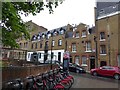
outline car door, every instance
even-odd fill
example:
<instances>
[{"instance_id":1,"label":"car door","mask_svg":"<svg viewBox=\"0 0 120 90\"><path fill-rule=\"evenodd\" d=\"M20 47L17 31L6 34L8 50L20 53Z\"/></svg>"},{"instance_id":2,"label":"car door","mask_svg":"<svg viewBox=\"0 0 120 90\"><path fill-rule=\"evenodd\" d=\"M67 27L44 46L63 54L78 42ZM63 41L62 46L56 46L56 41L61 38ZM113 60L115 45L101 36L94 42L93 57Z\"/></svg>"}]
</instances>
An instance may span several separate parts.
<instances>
[{"instance_id":1,"label":"car door","mask_svg":"<svg viewBox=\"0 0 120 90\"><path fill-rule=\"evenodd\" d=\"M100 68L98 72L100 75L106 76L108 72L107 68L108 70L108 68L104 66Z\"/></svg>"},{"instance_id":2,"label":"car door","mask_svg":"<svg viewBox=\"0 0 120 90\"><path fill-rule=\"evenodd\" d=\"M109 67L107 71L107 76L113 76L115 72L115 68L111 67Z\"/></svg>"}]
</instances>

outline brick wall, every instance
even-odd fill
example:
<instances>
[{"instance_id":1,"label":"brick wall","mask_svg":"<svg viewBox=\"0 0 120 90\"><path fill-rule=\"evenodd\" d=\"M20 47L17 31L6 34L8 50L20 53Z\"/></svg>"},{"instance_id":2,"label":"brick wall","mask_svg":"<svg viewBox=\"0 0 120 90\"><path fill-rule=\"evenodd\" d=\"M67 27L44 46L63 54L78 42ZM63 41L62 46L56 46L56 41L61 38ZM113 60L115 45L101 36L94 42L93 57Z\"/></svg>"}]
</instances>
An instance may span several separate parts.
<instances>
[{"instance_id":1,"label":"brick wall","mask_svg":"<svg viewBox=\"0 0 120 90\"><path fill-rule=\"evenodd\" d=\"M22 79L26 77L31 75L35 75L40 74L46 71L49 71L50 69L50 65L43 65L45 66L42 65L40 66L35 66L21 67L3 67L2 70L2 80L3 84L4 82L18 78L21 78ZM58 67L56 66L58 65L53 65L52 67L53 69Z\"/></svg>"}]
</instances>

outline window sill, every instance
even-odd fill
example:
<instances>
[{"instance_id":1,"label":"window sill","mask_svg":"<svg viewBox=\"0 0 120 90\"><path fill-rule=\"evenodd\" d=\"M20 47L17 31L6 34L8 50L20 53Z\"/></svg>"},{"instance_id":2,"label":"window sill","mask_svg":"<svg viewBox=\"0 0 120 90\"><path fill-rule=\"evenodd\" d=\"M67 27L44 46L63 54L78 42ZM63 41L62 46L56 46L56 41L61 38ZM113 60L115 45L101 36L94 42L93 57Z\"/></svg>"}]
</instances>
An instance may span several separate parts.
<instances>
[{"instance_id":1,"label":"window sill","mask_svg":"<svg viewBox=\"0 0 120 90\"><path fill-rule=\"evenodd\" d=\"M100 41L105 41L105 39L100 39Z\"/></svg>"},{"instance_id":2,"label":"window sill","mask_svg":"<svg viewBox=\"0 0 120 90\"><path fill-rule=\"evenodd\" d=\"M108 55L106 54L99 54L103 56Z\"/></svg>"},{"instance_id":3,"label":"window sill","mask_svg":"<svg viewBox=\"0 0 120 90\"><path fill-rule=\"evenodd\" d=\"M82 38L86 38L86 36L82 36Z\"/></svg>"},{"instance_id":4,"label":"window sill","mask_svg":"<svg viewBox=\"0 0 120 90\"><path fill-rule=\"evenodd\" d=\"M80 37L76 37L74 38L78 38Z\"/></svg>"},{"instance_id":5,"label":"window sill","mask_svg":"<svg viewBox=\"0 0 120 90\"><path fill-rule=\"evenodd\" d=\"M86 64L81 64L81 66L85 67L89 66Z\"/></svg>"},{"instance_id":6,"label":"window sill","mask_svg":"<svg viewBox=\"0 0 120 90\"><path fill-rule=\"evenodd\" d=\"M93 52L91 50L89 51L84 51L87 52Z\"/></svg>"}]
</instances>

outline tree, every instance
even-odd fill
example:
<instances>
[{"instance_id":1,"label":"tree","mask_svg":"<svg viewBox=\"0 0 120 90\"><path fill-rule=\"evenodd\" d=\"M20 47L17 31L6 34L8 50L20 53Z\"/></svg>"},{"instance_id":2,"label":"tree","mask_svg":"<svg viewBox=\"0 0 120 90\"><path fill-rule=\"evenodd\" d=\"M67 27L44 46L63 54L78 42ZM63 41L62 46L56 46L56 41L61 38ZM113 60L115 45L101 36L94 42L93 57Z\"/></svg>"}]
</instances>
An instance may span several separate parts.
<instances>
[{"instance_id":1,"label":"tree","mask_svg":"<svg viewBox=\"0 0 120 90\"><path fill-rule=\"evenodd\" d=\"M30 37L29 33L26 27L24 22L23 21L20 16L20 14L24 14L26 17L30 14L35 15L38 13L41 13L39 12L45 9L43 8L48 8L50 14L53 13L53 5L55 8L59 5L57 4L60 4L64 1L62 0L59 0L53 1L52 2L48 1L46 5L45 2L33 2L35 1L29 2L2 2L2 25L1 23L2 29L2 42L4 46L10 46L12 48L19 48L19 46L16 42L16 39L20 37L24 36L25 39L29 39Z\"/></svg>"}]
</instances>

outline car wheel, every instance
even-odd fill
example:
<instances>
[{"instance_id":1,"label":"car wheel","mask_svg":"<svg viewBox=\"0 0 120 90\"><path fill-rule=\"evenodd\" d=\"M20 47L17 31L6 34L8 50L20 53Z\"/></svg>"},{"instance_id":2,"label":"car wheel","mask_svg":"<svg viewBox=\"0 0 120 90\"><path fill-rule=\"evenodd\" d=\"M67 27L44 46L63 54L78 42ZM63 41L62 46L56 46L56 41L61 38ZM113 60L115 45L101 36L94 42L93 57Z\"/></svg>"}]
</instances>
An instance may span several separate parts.
<instances>
[{"instance_id":1,"label":"car wheel","mask_svg":"<svg viewBox=\"0 0 120 90\"><path fill-rule=\"evenodd\" d=\"M96 76L97 76L97 72L93 72L93 75Z\"/></svg>"},{"instance_id":2,"label":"car wheel","mask_svg":"<svg viewBox=\"0 0 120 90\"><path fill-rule=\"evenodd\" d=\"M118 80L120 79L120 75L119 74L115 74L114 77L117 81Z\"/></svg>"},{"instance_id":3,"label":"car wheel","mask_svg":"<svg viewBox=\"0 0 120 90\"><path fill-rule=\"evenodd\" d=\"M76 73L79 73L79 70L76 70Z\"/></svg>"}]
</instances>

